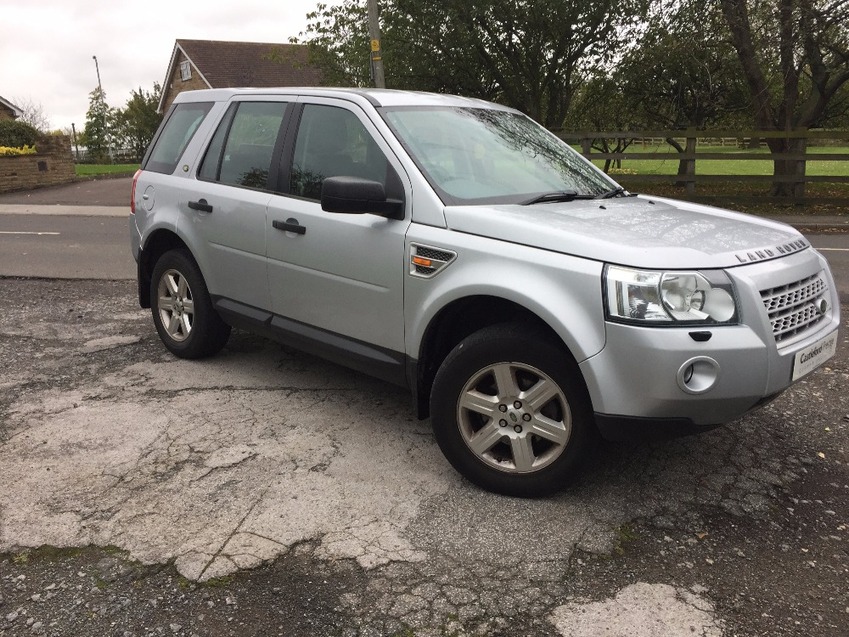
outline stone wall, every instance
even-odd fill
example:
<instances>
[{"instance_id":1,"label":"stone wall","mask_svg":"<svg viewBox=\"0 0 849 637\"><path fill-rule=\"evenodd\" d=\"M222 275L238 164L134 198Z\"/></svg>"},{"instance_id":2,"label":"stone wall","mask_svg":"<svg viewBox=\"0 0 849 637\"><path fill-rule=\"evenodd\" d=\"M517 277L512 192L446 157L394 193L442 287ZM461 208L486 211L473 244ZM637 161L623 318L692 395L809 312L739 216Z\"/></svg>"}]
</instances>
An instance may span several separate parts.
<instances>
[{"instance_id":1,"label":"stone wall","mask_svg":"<svg viewBox=\"0 0 849 637\"><path fill-rule=\"evenodd\" d=\"M60 135L43 137L36 145L37 154L14 157L0 157L0 193L22 190L27 190L45 186L72 182L75 178L75 172L70 137Z\"/></svg>"}]
</instances>

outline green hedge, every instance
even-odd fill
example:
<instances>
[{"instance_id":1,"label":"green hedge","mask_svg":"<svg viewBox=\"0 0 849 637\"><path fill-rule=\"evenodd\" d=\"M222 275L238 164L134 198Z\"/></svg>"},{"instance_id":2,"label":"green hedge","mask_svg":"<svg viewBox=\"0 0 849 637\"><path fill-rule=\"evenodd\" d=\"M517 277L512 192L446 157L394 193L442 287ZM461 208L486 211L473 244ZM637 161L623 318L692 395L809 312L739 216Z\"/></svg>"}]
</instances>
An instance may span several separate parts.
<instances>
[{"instance_id":1,"label":"green hedge","mask_svg":"<svg viewBox=\"0 0 849 637\"><path fill-rule=\"evenodd\" d=\"M31 146L36 145L41 137L41 133L37 129L30 125L16 120L0 120L0 146L15 147Z\"/></svg>"}]
</instances>

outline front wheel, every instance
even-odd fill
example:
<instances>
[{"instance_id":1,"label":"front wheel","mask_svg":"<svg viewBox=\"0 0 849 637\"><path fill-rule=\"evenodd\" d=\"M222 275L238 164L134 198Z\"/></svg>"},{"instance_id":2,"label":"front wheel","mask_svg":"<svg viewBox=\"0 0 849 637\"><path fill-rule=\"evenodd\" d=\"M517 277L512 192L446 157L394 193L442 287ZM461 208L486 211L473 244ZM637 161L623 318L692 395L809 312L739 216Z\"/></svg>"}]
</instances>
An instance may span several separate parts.
<instances>
[{"instance_id":1,"label":"front wheel","mask_svg":"<svg viewBox=\"0 0 849 637\"><path fill-rule=\"evenodd\" d=\"M576 364L561 344L539 337L531 326L498 325L486 328L466 338L448 355L436 374L431 397L431 419L436 440L452 465L469 480L485 489L502 494L526 497L543 495L560 489L586 459L596 435L589 398Z\"/></svg>"},{"instance_id":2,"label":"front wheel","mask_svg":"<svg viewBox=\"0 0 849 637\"><path fill-rule=\"evenodd\" d=\"M229 337L231 328L223 322L213 307L203 276L193 258L184 250L172 250L163 254L157 261L153 271L151 285L151 307L154 323L158 333L165 346L175 355L182 358L195 359L214 355L224 347Z\"/></svg>"}]
</instances>

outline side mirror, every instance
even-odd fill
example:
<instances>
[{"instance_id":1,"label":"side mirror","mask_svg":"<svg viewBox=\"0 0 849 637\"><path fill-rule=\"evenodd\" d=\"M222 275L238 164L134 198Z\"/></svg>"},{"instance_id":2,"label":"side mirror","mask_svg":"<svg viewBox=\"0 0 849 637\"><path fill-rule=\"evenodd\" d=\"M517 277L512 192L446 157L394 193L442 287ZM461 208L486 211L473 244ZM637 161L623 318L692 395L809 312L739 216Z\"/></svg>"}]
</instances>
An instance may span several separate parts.
<instances>
[{"instance_id":1,"label":"side mirror","mask_svg":"<svg viewBox=\"0 0 849 637\"><path fill-rule=\"evenodd\" d=\"M404 219L404 201L395 199L387 199L384 186L379 182L356 177L338 176L324 179L321 192L321 206L324 211L336 213L359 214L375 214L394 219Z\"/></svg>"}]
</instances>

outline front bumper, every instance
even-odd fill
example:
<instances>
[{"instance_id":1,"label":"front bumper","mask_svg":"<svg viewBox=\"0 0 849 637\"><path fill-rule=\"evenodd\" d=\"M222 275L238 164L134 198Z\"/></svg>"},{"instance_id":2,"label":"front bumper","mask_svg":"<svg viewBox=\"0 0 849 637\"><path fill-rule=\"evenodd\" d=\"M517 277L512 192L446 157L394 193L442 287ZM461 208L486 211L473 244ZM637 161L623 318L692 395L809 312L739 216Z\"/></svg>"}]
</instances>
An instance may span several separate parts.
<instances>
[{"instance_id":1,"label":"front bumper","mask_svg":"<svg viewBox=\"0 0 849 637\"><path fill-rule=\"evenodd\" d=\"M607 429L613 438L632 437L615 431L652 429L670 433L688 433L728 422L763 404L791 385L796 354L835 332L840 320L837 292L825 260L812 249L772 261L727 270L736 285L742 323L734 326L660 328L606 323L606 343L603 351L580 364L602 434ZM822 297L828 301L828 309L814 326L778 343L761 292L810 277L818 273L828 286Z\"/></svg>"}]
</instances>

